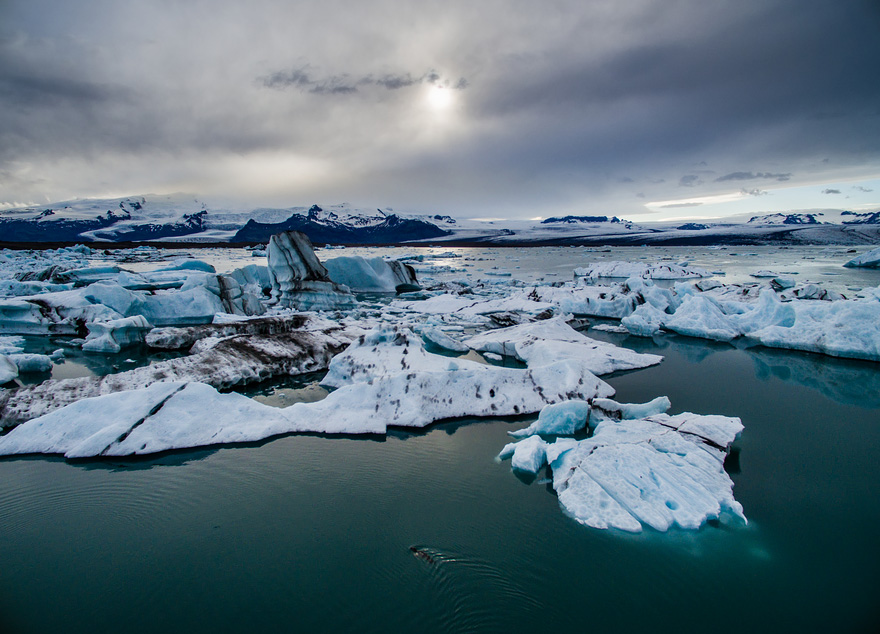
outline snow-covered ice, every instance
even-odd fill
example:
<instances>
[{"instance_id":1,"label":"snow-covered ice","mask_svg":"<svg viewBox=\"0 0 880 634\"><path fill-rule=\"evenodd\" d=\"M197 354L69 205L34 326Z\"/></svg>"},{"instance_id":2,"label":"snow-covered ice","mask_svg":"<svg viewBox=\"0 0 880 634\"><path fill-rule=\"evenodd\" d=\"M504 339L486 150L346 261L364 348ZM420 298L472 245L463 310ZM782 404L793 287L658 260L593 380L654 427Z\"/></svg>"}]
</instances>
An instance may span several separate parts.
<instances>
[{"instance_id":1,"label":"snow-covered ice","mask_svg":"<svg viewBox=\"0 0 880 634\"><path fill-rule=\"evenodd\" d=\"M587 404L592 435L582 441L561 437L551 443L534 434L504 447L498 458L512 457L512 468L534 473L548 463L553 473L553 485L562 508L578 522L596 528L639 532L645 525L662 532L676 526L684 529L696 529L726 512L745 520L742 507L733 497L733 484L723 467L728 448L743 428L739 419L720 416L704 416L688 413L671 416L663 413L671 404L662 396L646 404L621 404L611 400L598 398Z\"/></svg>"}]
</instances>

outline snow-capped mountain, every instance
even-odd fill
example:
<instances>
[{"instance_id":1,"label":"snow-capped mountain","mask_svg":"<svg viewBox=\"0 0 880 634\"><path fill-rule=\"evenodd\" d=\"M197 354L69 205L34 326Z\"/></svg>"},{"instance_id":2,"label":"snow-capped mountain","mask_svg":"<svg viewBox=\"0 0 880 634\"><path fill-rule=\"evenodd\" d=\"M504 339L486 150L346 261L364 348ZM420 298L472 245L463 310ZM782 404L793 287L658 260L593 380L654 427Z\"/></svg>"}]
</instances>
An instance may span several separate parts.
<instances>
[{"instance_id":1,"label":"snow-capped mountain","mask_svg":"<svg viewBox=\"0 0 880 634\"><path fill-rule=\"evenodd\" d=\"M420 243L499 246L577 244L593 245L694 244L859 244L880 243L880 211L858 212L829 209L794 211L715 221L639 224L615 216L599 215L565 215L527 220L487 219L464 219L443 215L406 215L390 209L360 208L345 204L273 208L244 208L211 204L193 195L178 194L167 196L150 195L124 198L78 200L0 211L0 243L71 243L166 242L251 244L267 242L271 235L286 230L304 231L314 243L338 245Z\"/></svg>"}]
</instances>

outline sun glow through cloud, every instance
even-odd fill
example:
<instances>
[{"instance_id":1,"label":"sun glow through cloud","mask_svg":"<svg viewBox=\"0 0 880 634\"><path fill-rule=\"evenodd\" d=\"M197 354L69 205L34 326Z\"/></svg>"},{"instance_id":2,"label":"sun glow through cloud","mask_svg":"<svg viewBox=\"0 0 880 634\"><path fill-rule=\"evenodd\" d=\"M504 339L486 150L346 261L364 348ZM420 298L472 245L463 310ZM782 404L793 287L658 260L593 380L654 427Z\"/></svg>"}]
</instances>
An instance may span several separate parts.
<instances>
[{"instance_id":1,"label":"sun glow through cloud","mask_svg":"<svg viewBox=\"0 0 880 634\"><path fill-rule=\"evenodd\" d=\"M427 94L427 100L429 107L435 110L440 111L448 109L453 103L453 92L450 88L434 85L429 88Z\"/></svg>"}]
</instances>

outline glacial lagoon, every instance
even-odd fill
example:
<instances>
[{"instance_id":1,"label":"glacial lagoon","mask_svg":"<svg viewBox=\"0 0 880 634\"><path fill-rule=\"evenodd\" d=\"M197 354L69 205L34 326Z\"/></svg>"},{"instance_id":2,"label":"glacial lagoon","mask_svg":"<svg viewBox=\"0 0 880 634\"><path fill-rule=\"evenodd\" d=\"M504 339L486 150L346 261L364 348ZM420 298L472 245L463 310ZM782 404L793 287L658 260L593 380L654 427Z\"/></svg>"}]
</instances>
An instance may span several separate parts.
<instances>
[{"instance_id":1,"label":"glacial lagoon","mask_svg":"<svg viewBox=\"0 0 880 634\"><path fill-rule=\"evenodd\" d=\"M871 631L880 618L875 570L880 562L876 533L880 512L874 463L880 440L880 367L878 363L669 335L647 338L589 329L586 334L641 352L664 355L661 365L602 377L617 390L617 401L638 403L669 395L673 414L683 411L741 417L744 427L725 465L749 522L713 520L699 530L631 533L590 529L565 516L544 476L518 476L494 459L509 435L537 418L453 420L415 431L395 429L382 436L289 435L251 444L176 451L145 458L72 461L46 456L0 459L0 625L10 631L354 631L537 631L556 627L601 631ZM419 275L449 280L468 275L497 281L570 279L572 269L591 259L670 260L726 272L723 281L746 281L750 272L773 267L850 295L880 285L880 272L843 269L847 249L745 247L725 249L619 249L451 250L463 257L434 260L435 268ZM314 376L247 388L246 393L271 402L322 398ZM52 372L102 374L149 361L146 351L128 350L103 362L73 356ZM222 270L258 260L238 250L193 253ZM318 252L322 258L356 251ZM378 312L388 298L374 297Z\"/></svg>"}]
</instances>

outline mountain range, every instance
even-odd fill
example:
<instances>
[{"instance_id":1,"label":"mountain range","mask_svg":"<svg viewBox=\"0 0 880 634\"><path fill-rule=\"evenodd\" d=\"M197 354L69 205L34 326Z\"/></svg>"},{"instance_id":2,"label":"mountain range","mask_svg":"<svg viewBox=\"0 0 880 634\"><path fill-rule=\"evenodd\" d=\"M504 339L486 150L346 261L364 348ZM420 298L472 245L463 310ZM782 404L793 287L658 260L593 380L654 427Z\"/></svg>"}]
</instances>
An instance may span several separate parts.
<instances>
[{"instance_id":1,"label":"mountain range","mask_svg":"<svg viewBox=\"0 0 880 634\"><path fill-rule=\"evenodd\" d=\"M0 243L8 245L27 243L136 243L251 244L266 243L272 234L294 229L306 233L314 244L351 245L405 244L483 245L502 246L587 244L591 245L826 244L880 244L880 212L861 213L832 209L760 215L739 221L727 220L675 223L637 223L607 215L565 215L533 220L487 220L459 219L446 215L399 214L390 209L363 209L344 204L305 207L234 209L211 206L190 195L146 196L105 199L83 199L0 211Z\"/></svg>"}]
</instances>

